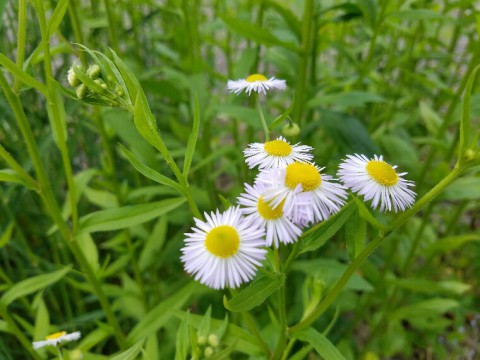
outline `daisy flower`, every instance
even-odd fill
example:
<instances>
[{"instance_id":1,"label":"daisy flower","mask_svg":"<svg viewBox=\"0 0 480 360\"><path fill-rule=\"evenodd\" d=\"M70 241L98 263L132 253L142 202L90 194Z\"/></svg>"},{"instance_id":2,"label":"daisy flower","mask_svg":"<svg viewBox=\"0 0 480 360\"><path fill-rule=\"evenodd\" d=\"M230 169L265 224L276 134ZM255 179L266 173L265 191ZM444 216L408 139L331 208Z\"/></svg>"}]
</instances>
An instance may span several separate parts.
<instances>
[{"instance_id":1,"label":"daisy flower","mask_svg":"<svg viewBox=\"0 0 480 360\"><path fill-rule=\"evenodd\" d=\"M261 261L265 258L266 250L262 248L265 244L263 237L265 232L245 219L238 207L232 207L223 213L218 212L205 213L206 222L194 218L197 227L192 227L192 233L186 233L185 245L181 250L183 254L181 258L185 270L194 275L195 279L208 286L215 289L222 289L226 287L236 288L244 282L250 281L254 277L257 267L261 266Z\"/></svg>"},{"instance_id":2,"label":"daisy flower","mask_svg":"<svg viewBox=\"0 0 480 360\"><path fill-rule=\"evenodd\" d=\"M383 156L374 155L374 159L370 159L363 155L354 154L356 155L347 155L347 159L340 164L337 174L343 183L354 192L364 196L365 201L372 200L371 207L375 209L380 206L380 211L384 212L393 210L395 212L409 208L414 203L416 194L409 187L414 187L414 182L406 180L402 177L408 173L396 173L397 166L393 166L387 163L383 160Z\"/></svg>"},{"instance_id":3,"label":"daisy flower","mask_svg":"<svg viewBox=\"0 0 480 360\"><path fill-rule=\"evenodd\" d=\"M261 193L261 188L258 184L253 186L245 183L245 189L246 193L240 195L238 199L238 203L244 206L241 210L246 215L246 219L252 221L259 226L266 229L266 245L270 247L273 243L276 248L279 248L279 242L286 244L295 242L298 237L302 234L302 230L298 227L289 219L285 215L283 208L283 202L276 207L270 206L269 202L264 199Z\"/></svg>"},{"instance_id":4,"label":"daisy flower","mask_svg":"<svg viewBox=\"0 0 480 360\"><path fill-rule=\"evenodd\" d=\"M271 206L275 207L284 202L284 210L288 217L292 219L294 223L300 226L305 226L310 222L316 223L325 220L332 214L338 212L345 203L345 199L347 194L342 185L334 182L332 176L321 174L322 168L320 168L313 163L308 163L294 162L281 169L272 169L268 171L261 172L257 178L257 182L263 184L266 188L264 196Z\"/></svg>"},{"instance_id":5,"label":"daisy flower","mask_svg":"<svg viewBox=\"0 0 480 360\"><path fill-rule=\"evenodd\" d=\"M280 136L276 140L268 141L264 143L255 143L249 144L248 148L244 150L245 160L250 169L256 166L260 169L281 168L296 161L299 162L307 162L313 160L312 150L314 149L310 146L297 144L291 145L285 138Z\"/></svg>"},{"instance_id":6,"label":"daisy flower","mask_svg":"<svg viewBox=\"0 0 480 360\"><path fill-rule=\"evenodd\" d=\"M262 74L252 74L245 79L233 80L228 80L227 88L231 93L233 92L238 96L244 89L250 96L252 90L258 93L266 94L266 91L272 89L284 90L286 87L286 80L275 79L275 76L268 79Z\"/></svg>"},{"instance_id":7,"label":"daisy flower","mask_svg":"<svg viewBox=\"0 0 480 360\"><path fill-rule=\"evenodd\" d=\"M64 331L62 331L47 336L45 341L41 341L33 342L33 348L36 350L45 346L56 346L60 343L62 342L66 342L80 339L81 335L79 331L68 334Z\"/></svg>"}]
</instances>

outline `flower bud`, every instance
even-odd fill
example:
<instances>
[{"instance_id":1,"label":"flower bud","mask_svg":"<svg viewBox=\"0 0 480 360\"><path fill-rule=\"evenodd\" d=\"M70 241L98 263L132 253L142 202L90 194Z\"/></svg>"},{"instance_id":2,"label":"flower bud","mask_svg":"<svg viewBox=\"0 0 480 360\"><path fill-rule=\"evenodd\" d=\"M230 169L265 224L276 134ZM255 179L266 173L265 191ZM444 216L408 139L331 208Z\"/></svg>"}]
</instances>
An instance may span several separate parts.
<instances>
[{"instance_id":1,"label":"flower bud","mask_svg":"<svg viewBox=\"0 0 480 360\"><path fill-rule=\"evenodd\" d=\"M205 357L209 357L213 355L214 353L214 349L211 347L206 347L204 351L204 353Z\"/></svg>"},{"instance_id":2,"label":"flower bud","mask_svg":"<svg viewBox=\"0 0 480 360\"><path fill-rule=\"evenodd\" d=\"M76 94L79 99L83 99L87 96L88 90L88 89L85 84L80 84L76 89Z\"/></svg>"},{"instance_id":3,"label":"flower bud","mask_svg":"<svg viewBox=\"0 0 480 360\"><path fill-rule=\"evenodd\" d=\"M299 135L300 131L300 127L295 123L289 123L284 126L282 130L283 135L287 137L294 137Z\"/></svg>"},{"instance_id":4,"label":"flower bud","mask_svg":"<svg viewBox=\"0 0 480 360\"><path fill-rule=\"evenodd\" d=\"M68 70L67 77L68 83L69 83L71 87L76 87L82 83L75 73L72 67Z\"/></svg>"},{"instance_id":5,"label":"flower bud","mask_svg":"<svg viewBox=\"0 0 480 360\"><path fill-rule=\"evenodd\" d=\"M121 97L122 95L123 97L124 93L123 88L119 85L117 84L115 88L115 91L117 95Z\"/></svg>"},{"instance_id":6,"label":"flower bud","mask_svg":"<svg viewBox=\"0 0 480 360\"><path fill-rule=\"evenodd\" d=\"M207 340L205 336L203 335L199 336L198 335L197 343L200 345L205 345Z\"/></svg>"},{"instance_id":7,"label":"flower bud","mask_svg":"<svg viewBox=\"0 0 480 360\"><path fill-rule=\"evenodd\" d=\"M216 347L219 345L219 341L218 337L214 334L210 334L208 337L208 341L211 346Z\"/></svg>"},{"instance_id":8,"label":"flower bud","mask_svg":"<svg viewBox=\"0 0 480 360\"><path fill-rule=\"evenodd\" d=\"M465 160L469 161L474 160L477 154L476 153L473 149L468 149L467 151L466 149L464 156Z\"/></svg>"},{"instance_id":9,"label":"flower bud","mask_svg":"<svg viewBox=\"0 0 480 360\"><path fill-rule=\"evenodd\" d=\"M101 73L101 69L100 69L99 65L95 64L91 64L87 70L87 76L91 78L99 77Z\"/></svg>"}]
</instances>

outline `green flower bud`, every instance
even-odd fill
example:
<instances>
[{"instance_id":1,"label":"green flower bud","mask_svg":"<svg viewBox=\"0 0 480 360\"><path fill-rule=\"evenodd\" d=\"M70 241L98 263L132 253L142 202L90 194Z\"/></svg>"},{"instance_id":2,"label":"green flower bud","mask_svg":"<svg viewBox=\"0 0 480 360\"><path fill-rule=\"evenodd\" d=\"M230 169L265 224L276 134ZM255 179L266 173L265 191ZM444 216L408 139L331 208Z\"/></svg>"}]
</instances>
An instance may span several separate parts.
<instances>
[{"instance_id":1,"label":"green flower bud","mask_svg":"<svg viewBox=\"0 0 480 360\"><path fill-rule=\"evenodd\" d=\"M471 149L470 149L466 150L466 151L464 155L465 160L470 161L475 159L476 155L477 155L475 151Z\"/></svg>"},{"instance_id":2,"label":"green flower bud","mask_svg":"<svg viewBox=\"0 0 480 360\"><path fill-rule=\"evenodd\" d=\"M205 336L203 335L199 336L198 335L197 343L200 345L205 345L207 340Z\"/></svg>"},{"instance_id":3,"label":"green flower bud","mask_svg":"<svg viewBox=\"0 0 480 360\"><path fill-rule=\"evenodd\" d=\"M72 67L68 70L67 77L68 83L69 83L71 87L76 87L82 83L75 73Z\"/></svg>"},{"instance_id":4,"label":"green flower bud","mask_svg":"<svg viewBox=\"0 0 480 360\"><path fill-rule=\"evenodd\" d=\"M88 89L85 84L80 84L76 89L76 94L79 99L83 99L87 96L88 90Z\"/></svg>"},{"instance_id":5,"label":"green flower bud","mask_svg":"<svg viewBox=\"0 0 480 360\"><path fill-rule=\"evenodd\" d=\"M102 89L106 90L108 87L102 79L95 79L94 82L102 87ZM103 91L100 93L105 93L105 91Z\"/></svg>"},{"instance_id":6,"label":"green flower bud","mask_svg":"<svg viewBox=\"0 0 480 360\"><path fill-rule=\"evenodd\" d=\"M205 357L209 357L213 355L214 353L214 349L210 347L206 347L204 351L204 353Z\"/></svg>"},{"instance_id":7,"label":"green flower bud","mask_svg":"<svg viewBox=\"0 0 480 360\"><path fill-rule=\"evenodd\" d=\"M123 97L124 93L123 88L119 85L117 84L115 88L115 91L117 95L121 97L122 95Z\"/></svg>"},{"instance_id":8,"label":"green flower bud","mask_svg":"<svg viewBox=\"0 0 480 360\"><path fill-rule=\"evenodd\" d=\"M92 65L91 64L87 70L87 76L91 78L99 77L101 74L101 70L98 64L93 64Z\"/></svg>"},{"instance_id":9,"label":"green flower bud","mask_svg":"<svg viewBox=\"0 0 480 360\"><path fill-rule=\"evenodd\" d=\"M284 136L289 137L294 137L299 135L300 131L300 127L295 123L291 123L293 124L287 124L283 127L282 132Z\"/></svg>"},{"instance_id":10,"label":"green flower bud","mask_svg":"<svg viewBox=\"0 0 480 360\"><path fill-rule=\"evenodd\" d=\"M216 348L219 344L219 340L217 336L214 334L210 334L208 337L208 341L210 345Z\"/></svg>"}]
</instances>

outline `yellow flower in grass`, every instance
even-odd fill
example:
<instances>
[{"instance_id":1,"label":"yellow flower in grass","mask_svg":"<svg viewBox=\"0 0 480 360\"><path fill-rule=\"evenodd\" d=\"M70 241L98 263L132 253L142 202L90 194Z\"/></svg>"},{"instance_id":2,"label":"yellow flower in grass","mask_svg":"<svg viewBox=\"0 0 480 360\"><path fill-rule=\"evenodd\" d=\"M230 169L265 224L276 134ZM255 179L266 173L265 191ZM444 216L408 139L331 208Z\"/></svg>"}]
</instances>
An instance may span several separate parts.
<instances>
[{"instance_id":1,"label":"yellow flower in grass","mask_svg":"<svg viewBox=\"0 0 480 360\"><path fill-rule=\"evenodd\" d=\"M268 78L261 74L253 74L244 79L232 80L228 80L227 88L230 92L234 92L237 96L244 90L250 95L252 91L259 93L267 94L265 93L271 89L284 90L286 87L286 80L277 79L274 77Z\"/></svg>"},{"instance_id":2,"label":"yellow flower in grass","mask_svg":"<svg viewBox=\"0 0 480 360\"><path fill-rule=\"evenodd\" d=\"M79 331L68 334L64 331L62 331L47 336L45 340L41 341L33 342L33 347L35 350L41 348L45 346L56 346L60 343L63 342L67 342L80 339L81 335Z\"/></svg>"},{"instance_id":3,"label":"yellow flower in grass","mask_svg":"<svg viewBox=\"0 0 480 360\"><path fill-rule=\"evenodd\" d=\"M415 200L416 193L408 187L414 187L414 182L402 178L408 173L396 173L397 166L393 166L387 163L383 160L383 156L374 155L374 159L370 159L363 155L354 154L356 155L347 155L347 159L340 164L337 174L346 187L363 196L365 200L372 200L371 205L373 209L379 207L382 212L394 210L396 212L400 210L403 211L412 206Z\"/></svg>"}]
</instances>

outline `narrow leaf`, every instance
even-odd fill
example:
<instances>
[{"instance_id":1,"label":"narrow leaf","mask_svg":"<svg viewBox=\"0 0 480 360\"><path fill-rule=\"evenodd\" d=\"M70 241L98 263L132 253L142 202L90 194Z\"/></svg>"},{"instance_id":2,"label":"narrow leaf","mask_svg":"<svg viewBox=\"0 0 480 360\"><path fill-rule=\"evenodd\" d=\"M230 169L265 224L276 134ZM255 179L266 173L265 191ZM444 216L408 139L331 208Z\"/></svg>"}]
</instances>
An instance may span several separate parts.
<instances>
[{"instance_id":1,"label":"narrow leaf","mask_svg":"<svg viewBox=\"0 0 480 360\"><path fill-rule=\"evenodd\" d=\"M54 11L47 24L48 39L50 39L60 24L63 18L68 7L69 0L59 0L55 7Z\"/></svg>"},{"instance_id":2,"label":"narrow leaf","mask_svg":"<svg viewBox=\"0 0 480 360\"><path fill-rule=\"evenodd\" d=\"M47 95L48 91L46 86L42 83L38 81L23 70L8 58L4 55L0 53L0 64L4 67L17 78L23 83L40 91L42 94Z\"/></svg>"},{"instance_id":3,"label":"narrow leaf","mask_svg":"<svg viewBox=\"0 0 480 360\"><path fill-rule=\"evenodd\" d=\"M134 360L140 352L141 351L143 346L144 340L142 339L135 344L127 350L115 356L110 358L112 360Z\"/></svg>"},{"instance_id":4,"label":"narrow leaf","mask_svg":"<svg viewBox=\"0 0 480 360\"><path fill-rule=\"evenodd\" d=\"M314 347L314 348L321 357L326 360L345 360L344 356L340 352L327 338L316 330L310 327L299 331L294 333L294 337L302 341L307 342Z\"/></svg>"},{"instance_id":5,"label":"narrow leaf","mask_svg":"<svg viewBox=\"0 0 480 360\"><path fill-rule=\"evenodd\" d=\"M272 273L268 275L263 275L254 280L250 285L228 300L224 296L224 306L229 310L235 312L244 312L262 304L268 297L280 288L284 284L285 278L284 274Z\"/></svg>"},{"instance_id":6,"label":"narrow leaf","mask_svg":"<svg viewBox=\"0 0 480 360\"><path fill-rule=\"evenodd\" d=\"M278 116L269 126L269 130L273 130L274 129L282 123L290 114L293 109L295 100L295 98L293 98L289 106L284 113Z\"/></svg>"},{"instance_id":7,"label":"narrow leaf","mask_svg":"<svg viewBox=\"0 0 480 360\"><path fill-rule=\"evenodd\" d=\"M345 225L345 234L347 253L349 257L352 262L360 253L364 247L366 235L366 222L360 215L358 211L354 211L349 220Z\"/></svg>"},{"instance_id":8,"label":"narrow leaf","mask_svg":"<svg viewBox=\"0 0 480 360\"><path fill-rule=\"evenodd\" d=\"M462 117L460 123L459 156L457 161L462 162L466 151L469 146L470 133L471 121L471 95L478 70L480 69L480 65L478 65L471 73L468 80L464 95L462 106Z\"/></svg>"},{"instance_id":9,"label":"narrow leaf","mask_svg":"<svg viewBox=\"0 0 480 360\"><path fill-rule=\"evenodd\" d=\"M334 236L350 217L355 209L353 202L349 202L336 214L332 216L325 221L307 231L304 235L299 244L300 253L302 253L315 250L324 245L328 240Z\"/></svg>"},{"instance_id":10,"label":"narrow leaf","mask_svg":"<svg viewBox=\"0 0 480 360\"><path fill-rule=\"evenodd\" d=\"M6 245L9 241L11 239L11 235L12 235L15 223L12 220L8 225L3 231L3 232L0 237L0 249Z\"/></svg>"},{"instance_id":11,"label":"narrow leaf","mask_svg":"<svg viewBox=\"0 0 480 360\"><path fill-rule=\"evenodd\" d=\"M130 151L126 147L119 143L120 150L127 159L133 166L136 170L146 177L160 184L168 186L173 188L181 192L181 188L179 184L173 180L163 175L152 169L143 163Z\"/></svg>"},{"instance_id":12,"label":"narrow leaf","mask_svg":"<svg viewBox=\"0 0 480 360\"><path fill-rule=\"evenodd\" d=\"M176 208L186 201L182 198L173 198L151 203L138 205L126 206L118 208L99 211L91 213L81 218L78 231L78 235L85 233L89 233L103 231L110 231L123 229L140 224L160 216Z\"/></svg>"},{"instance_id":13,"label":"narrow leaf","mask_svg":"<svg viewBox=\"0 0 480 360\"><path fill-rule=\"evenodd\" d=\"M389 228L385 225L381 223L372 215L370 211L361 200L356 197L354 197L355 205L357 206L359 213L359 215L371 225L378 229L383 230Z\"/></svg>"},{"instance_id":14,"label":"narrow leaf","mask_svg":"<svg viewBox=\"0 0 480 360\"><path fill-rule=\"evenodd\" d=\"M67 266L63 268L54 272L49 273L36 276L30 278L17 283L4 293L0 300L3 306L7 306L18 298L29 295L39 290L43 289L52 284L60 280L71 270L72 266Z\"/></svg>"},{"instance_id":15,"label":"narrow leaf","mask_svg":"<svg viewBox=\"0 0 480 360\"><path fill-rule=\"evenodd\" d=\"M175 360L183 360L187 359L188 353L188 349L190 340L189 338L190 316L190 312L187 312L186 316L183 318L179 328L177 332L176 345Z\"/></svg>"},{"instance_id":16,"label":"narrow leaf","mask_svg":"<svg viewBox=\"0 0 480 360\"><path fill-rule=\"evenodd\" d=\"M199 133L200 123L199 103L198 96L195 96L195 104L193 124L185 152L183 172L183 176L187 179L192 161Z\"/></svg>"}]
</instances>

